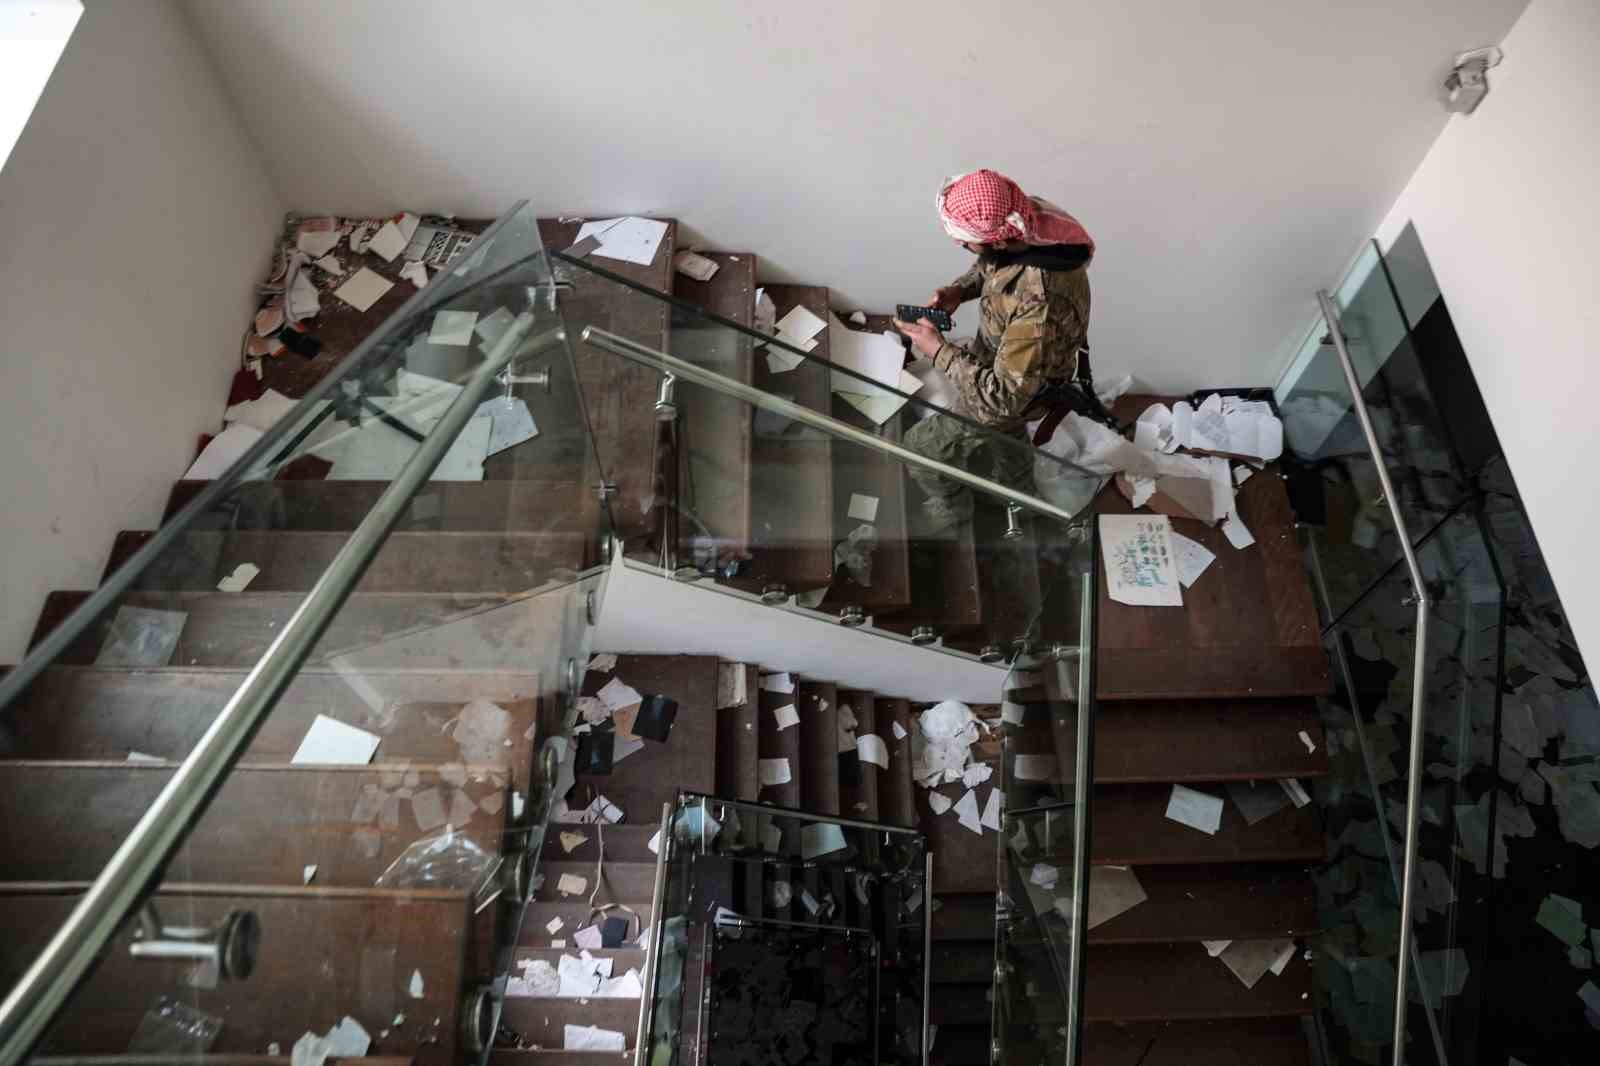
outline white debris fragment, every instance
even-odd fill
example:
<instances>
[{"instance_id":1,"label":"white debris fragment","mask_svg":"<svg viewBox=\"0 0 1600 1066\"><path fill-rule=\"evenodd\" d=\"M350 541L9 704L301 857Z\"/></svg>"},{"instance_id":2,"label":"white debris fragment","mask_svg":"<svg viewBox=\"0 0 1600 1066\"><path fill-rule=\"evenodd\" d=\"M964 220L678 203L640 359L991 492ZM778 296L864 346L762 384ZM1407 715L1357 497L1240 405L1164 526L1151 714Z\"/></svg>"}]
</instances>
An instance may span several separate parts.
<instances>
[{"instance_id":1,"label":"white debris fragment","mask_svg":"<svg viewBox=\"0 0 1600 1066\"><path fill-rule=\"evenodd\" d=\"M615 670L617 663L617 655L613 653L595 653L591 658L587 667L587 671L599 673L610 673Z\"/></svg>"},{"instance_id":2,"label":"white debris fragment","mask_svg":"<svg viewBox=\"0 0 1600 1066\"><path fill-rule=\"evenodd\" d=\"M420 999L424 997L424 980L419 970L415 968L408 984L408 993L411 999Z\"/></svg>"},{"instance_id":3,"label":"white debris fragment","mask_svg":"<svg viewBox=\"0 0 1600 1066\"><path fill-rule=\"evenodd\" d=\"M561 930L564 926L564 920L559 916L554 916L545 926L549 934L553 935Z\"/></svg>"},{"instance_id":4,"label":"white debris fragment","mask_svg":"<svg viewBox=\"0 0 1600 1066\"><path fill-rule=\"evenodd\" d=\"M928 796L929 807L935 815L941 815L952 807L952 800L942 793L935 791L929 791Z\"/></svg>"},{"instance_id":5,"label":"white debris fragment","mask_svg":"<svg viewBox=\"0 0 1600 1066\"><path fill-rule=\"evenodd\" d=\"M250 583L260 572L260 568L254 564L246 562L238 564L231 573L220 580L216 586L219 591L231 593L238 593L244 591Z\"/></svg>"},{"instance_id":6,"label":"white debris fragment","mask_svg":"<svg viewBox=\"0 0 1600 1066\"><path fill-rule=\"evenodd\" d=\"M302 875L303 879L302 881L303 885L309 884L314 878L318 869L318 864L308 864L303 867Z\"/></svg>"},{"instance_id":7,"label":"white debris fragment","mask_svg":"<svg viewBox=\"0 0 1600 1066\"><path fill-rule=\"evenodd\" d=\"M583 876L569 873L563 873L558 880L557 889L561 895L582 895L587 891L588 885L587 878Z\"/></svg>"},{"instance_id":8,"label":"white debris fragment","mask_svg":"<svg viewBox=\"0 0 1600 1066\"><path fill-rule=\"evenodd\" d=\"M587 842L588 837L582 833L570 831L562 831L559 835L559 840L564 853L570 853L578 847Z\"/></svg>"},{"instance_id":9,"label":"white debris fragment","mask_svg":"<svg viewBox=\"0 0 1600 1066\"><path fill-rule=\"evenodd\" d=\"M969 788L955 804L955 808L960 824L974 833L981 836L983 831L983 824L979 811L975 790Z\"/></svg>"},{"instance_id":10,"label":"white debris fragment","mask_svg":"<svg viewBox=\"0 0 1600 1066\"><path fill-rule=\"evenodd\" d=\"M1003 808L1004 794L999 788L994 788L990 792L984 806L981 821L982 827L998 831L1002 828L1001 813Z\"/></svg>"},{"instance_id":11,"label":"white debris fragment","mask_svg":"<svg viewBox=\"0 0 1600 1066\"><path fill-rule=\"evenodd\" d=\"M1035 863L1030 872L1029 882L1051 892L1055 888L1059 875L1059 868L1043 863Z\"/></svg>"},{"instance_id":12,"label":"white debris fragment","mask_svg":"<svg viewBox=\"0 0 1600 1066\"><path fill-rule=\"evenodd\" d=\"M1298 734L1299 739L1307 747L1308 754L1313 753L1317 750L1317 746L1309 735L1305 730L1301 730Z\"/></svg>"}]
</instances>

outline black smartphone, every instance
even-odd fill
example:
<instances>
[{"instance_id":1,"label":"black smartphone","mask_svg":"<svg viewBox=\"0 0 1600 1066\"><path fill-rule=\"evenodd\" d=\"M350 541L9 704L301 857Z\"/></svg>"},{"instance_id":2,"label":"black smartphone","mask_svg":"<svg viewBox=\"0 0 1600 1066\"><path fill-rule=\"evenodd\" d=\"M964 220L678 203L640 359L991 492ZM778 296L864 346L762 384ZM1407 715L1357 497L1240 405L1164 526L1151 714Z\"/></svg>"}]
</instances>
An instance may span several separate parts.
<instances>
[{"instance_id":1,"label":"black smartphone","mask_svg":"<svg viewBox=\"0 0 1600 1066\"><path fill-rule=\"evenodd\" d=\"M929 319L941 332L951 330L953 323L950 313L938 308L925 307L913 305L897 305L896 317L900 320L906 322L914 323L923 318Z\"/></svg>"}]
</instances>

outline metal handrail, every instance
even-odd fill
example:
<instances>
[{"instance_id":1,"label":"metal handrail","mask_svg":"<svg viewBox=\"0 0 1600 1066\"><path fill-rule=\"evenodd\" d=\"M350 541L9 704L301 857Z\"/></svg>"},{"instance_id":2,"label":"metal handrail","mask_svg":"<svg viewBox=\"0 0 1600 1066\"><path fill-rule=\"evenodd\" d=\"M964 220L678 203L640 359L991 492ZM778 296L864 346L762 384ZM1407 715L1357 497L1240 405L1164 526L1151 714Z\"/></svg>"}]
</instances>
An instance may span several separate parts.
<instances>
[{"instance_id":1,"label":"metal handrail","mask_svg":"<svg viewBox=\"0 0 1600 1066\"><path fill-rule=\"evenodd\" d=\"M1393 1027L1393 1066L1404 1066L1414 888L1418 861L1426 665L1428 622L1431 601L1397 497L1387 471L1381 451L1339 323L1337 310L1325 289L1317 292L1319 305L1352 396L1353 407L1367 442L1413 586L1416 610L1407 793L1406 827L1401 892L1401 905Z\"/></svg>"},{"instance_id":2,"label":"metal handrail","mask_svg":"<svg viewBox=\"0 0 1600 1066\"><path fill-rule=\"evenodd\" d=\"M650 1059L649 1042L652 1038L655 1017L656 969L659 964L663 925L662 911L665 895L666 864L672 843L672 802L663 802L658 836L655 881L652 894L651 928L644 965L645 983L642 992L642 1005L636 1033L635 1066L644 1066Z\"/></svg>"},{"instance_id":3,"label":"metal handrail","mask_svg":"<svg viewBox=\"0 0 1600 1066\"><path fill-rule=\"evenodd\" d=\"M589 325L578 336L584 342L676 378L695 383L847 441L890 456L907 465L916 466L991 495L998 496L1038 513L1070 524L1077 515L1031 495L926 456L850 424L687 361ZM1019 441L1017 447L1031 447Z\"/></svg>"},{"instance_id":4,"label":"metal handrail","mask_svg":"<svg viewBox=\"0 0 1600 1066\"><path fill-rule=\"evenodd\" d=\"M1097 593L1095 547L1098 543L1098 536L1091 531L1088 569L1082 576L1080 610L1074 788L1073 906L1071 948L1068 964L1065 1066L1076 1066L1081 1056L1082 1000L1084 994L1090 836L1093 766L1093 716L1095 701L1095 612Z\"/></svg>"},{"instance_id":5,"label":"metal handrail","mask_svg":"<svg viewBox=\"0 0 1600 1066\"><path fill-rule=\"evenodd\" d=\"M419 489L427 480L472 416L500 369L517 357L566 339L560 326L522 346L535 320L532 311L523 311L490 350L455 399L337 553L285 626L226 704L45 947L0 1004L0 1066L13 1066L25 1057L132 908L140 901L249 743L261 721L295 677Z\"/></svg>"}]
</instances>

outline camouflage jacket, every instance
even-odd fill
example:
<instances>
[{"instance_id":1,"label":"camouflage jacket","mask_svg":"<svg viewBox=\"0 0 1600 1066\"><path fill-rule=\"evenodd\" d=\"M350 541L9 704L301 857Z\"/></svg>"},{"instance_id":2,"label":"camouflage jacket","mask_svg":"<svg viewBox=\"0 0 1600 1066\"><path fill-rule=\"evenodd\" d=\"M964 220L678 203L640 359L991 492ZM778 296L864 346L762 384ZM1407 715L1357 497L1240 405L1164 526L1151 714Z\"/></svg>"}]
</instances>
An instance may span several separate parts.
<instances>
[{"instance_id":1,"label":"camouflage jacket","mask_svg":"<svg viewBox=\"0 0 1600 1066\"><path fill-rule=\"evenodd\" d=\"M1086 345L1091 298L1086 264L1074 270L1047 270L1019 264L997 265L981 259L954 283L965 299L980 297L980 329L973 343L965 348L947 341L934 356L934 363L952 382L965 404L967 415L980 423L1006 429L1019 427L1039 390L1048 381L1069 380L1076 374L1079 350Z\"/></svg>"}]
</instances>

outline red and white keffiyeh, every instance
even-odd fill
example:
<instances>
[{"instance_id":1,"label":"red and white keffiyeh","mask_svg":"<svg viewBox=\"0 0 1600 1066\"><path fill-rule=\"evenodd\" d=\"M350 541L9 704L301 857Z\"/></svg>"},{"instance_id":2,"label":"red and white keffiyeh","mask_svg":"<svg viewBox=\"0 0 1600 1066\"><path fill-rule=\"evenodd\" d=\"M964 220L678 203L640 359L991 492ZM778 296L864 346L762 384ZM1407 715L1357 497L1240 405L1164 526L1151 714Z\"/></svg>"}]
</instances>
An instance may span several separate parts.
<instances>
[{"instance_id":1,"label":"red and white keffiyeh","mask_svg":"<svg viewBox=\"0 0 1600 1066\"><path fill-rule=\"evenodd\" d=\"M943 183L938 196L938 210L945 229L956 241L987 244L1020 239L1031 245L1074 244L1087 246L1092 254L1095 244L1084 228L1067 212L1045 200L1025 194L1015 182L992 170L979 170L949 178Z\"/></svg>"}]
</instances>

